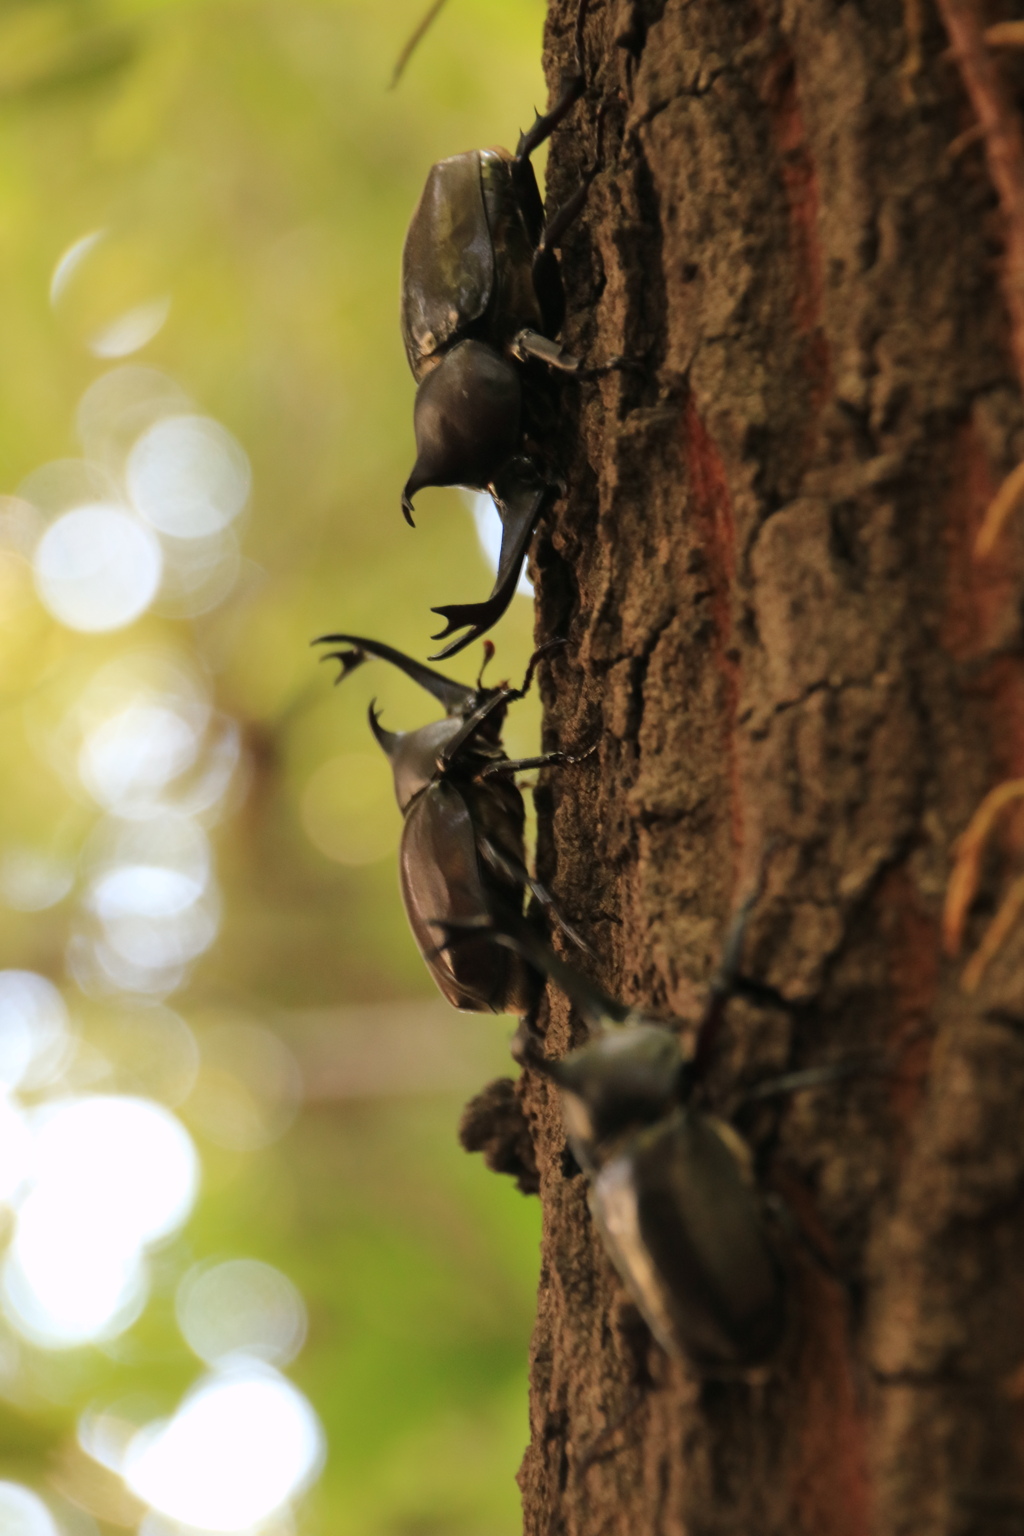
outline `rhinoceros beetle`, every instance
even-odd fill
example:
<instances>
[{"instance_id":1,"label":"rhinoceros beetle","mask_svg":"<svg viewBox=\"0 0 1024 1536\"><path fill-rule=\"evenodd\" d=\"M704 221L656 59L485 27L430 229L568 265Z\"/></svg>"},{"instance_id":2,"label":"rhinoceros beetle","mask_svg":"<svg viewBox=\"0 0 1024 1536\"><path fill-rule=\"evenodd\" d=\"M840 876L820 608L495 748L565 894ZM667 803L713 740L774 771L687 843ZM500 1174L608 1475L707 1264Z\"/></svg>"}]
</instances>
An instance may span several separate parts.
<instances>
[{"instance_id":1,"label":"rhinoceros beetle","mask_svg":"<svg viewBox=\"0 0 1024 1536\"><path fill-rule=\"evenodd\" d=\"M606 1249L656 1338L670 1355L685 1357L705 1375L730 1375L763 1363L780 1345L787 1323L785 1273L777 1248L769 1208L754 1181L752 1152L737 1130L699 1105L701 1084L729 995L739 988L778 1002L774 993L738 979L738 964L749 901L736 918L689 1057L681 1054L677 1021L664 1021L614 1001L522 925L490 926L491 938L560 986L590 1027L591 1038L560 1061L545 1056L540 1035L528 1028L520 1036L521 1060L558 1085L569 1143L588 1181L590 1208ZM437 923L448 951L456 953L470 937L468 928ZM787 1089L823 1080L817 1073L791 1075Z\"/></svg>"},{"instance_id":2,"label":"rhinoceros beetle","mask_svg":"<svg viewBox=\"0 0 1024 1536\"><path fill-rule=\"evenodd\" d=\"M445 717L413 731L393 733L382 727L373 702L369 709L370 729L392 766L397 801L404 818L400 852L400 887L413 936L441 992L458 1009L483 1012L525 1012L536 989L530 968L515 952L497 950L488 938L471 939L453 955L438 950L428 922L438 914L457 924L482 920L508 926L523 923L524 894L529 891L576 942L582 943L558 912L549 894L526 870L523 800L512 776L524 769L565 765L583 760L560 751L517 761L508 760L501 743L501 729L508 704L526 695L540 658L561 641L551 642L533 654L521 687L470 687L450 679L385 644L350 634L331 634L313 643L343 644L353 648L327 654L342 665L338 682L372 655L398 668L445 706ZM485 663L494 649L487 641Z\"/></svg>"},{"instance_id":3,"label":"rhinoceros beetle","mask_svg":"<svg viewBox=\"0 0 1024 1536\"><path fill-rule=\"evenodd\" d=\"M412 498L422 487L460 485L491 492L504 529L492 595L482 602L433 608L447 623L436 639L467 629L430 659L452 656L499 620L512 598L533 531L548 501L557 493L538 458L536 440L553 411L545 369L580 372L580 363L556 341L566 306L555 248L586 199L586 180L547 223L530 157L566 116L583 91L582 34L588 0L581 0L576 23L577 72L567 81L555 106L521 135L514 155L501 148L468 151L433 165L406 235L402 261L401 328L407 357L418 386L414 410L417 459L402 494L403 515L412 524Z\"/></svg>"}]
</instances>

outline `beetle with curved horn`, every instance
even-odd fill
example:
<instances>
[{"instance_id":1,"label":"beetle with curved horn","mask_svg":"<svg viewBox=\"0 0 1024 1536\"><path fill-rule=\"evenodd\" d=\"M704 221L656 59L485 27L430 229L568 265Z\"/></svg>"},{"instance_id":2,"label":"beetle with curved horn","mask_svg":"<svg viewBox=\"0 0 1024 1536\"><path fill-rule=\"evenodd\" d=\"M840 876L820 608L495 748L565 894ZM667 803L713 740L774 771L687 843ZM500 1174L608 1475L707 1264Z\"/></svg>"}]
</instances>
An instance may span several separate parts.
<instances>
[{"instance_id":1,"label":"beetle with curved horn","mask_svg":"<svg viewBox=\"0 0 1024 1536\"><path fill-rule=\"evenodd\" d=\"M608 1252L656 1338L670 1355L686 1357L703 1375L734 1375L761 1364L779 1348L787 1323L785 1273L775 1241L770 1211L753 1178L753 1153L733 1126L700 1106L702 1083L728 998L737 991L778 1000L773 993L739 977L739 958L754 894L734 919L689 1058L680 1050L679 1021L663 1020L614 1001L520 923L487 925L490 938L561 988L590 1028L591 1038L560 1061L545 1056L542 1036L526 1025L520 1036L521 1060L559 1086L567 1138L588 1180L590 1209ZM464 942L480 943L485 927L437 922L443 947L456 954ZM823 1079L817 1074L789 1087L808 1086Z\"/></svg>"},{"instance_id":2,"label":"beetle with curved horn","mask_svg":"<svg viewBox=\"0 0 1024 1536\"><path fill-rule=\"evenodd\" d=\"M403 250L401 324L406 354L418 386L414 410L417 459L401 495L404 516L412 524L412 499L422 487L460 485L489 492L496 503L503 529L495 584L486 601L433 608L447 623L435 640L466 630L430 659L441 659L459 651L495 624L511 601L537 521L558 490L545 467L537 444L553 408L547 371L590 372L556 340L566 306L555 248L586 200L587 180L547 221L529 156L561 123L583 92L582 40L588 0L581 0L576 20L576 71L566 82L556 105L521 136L514 156L502 148L467 151L433 165L411 221Z\"/></svg>"},{"instance_id":3,"label":"beetle with curved horn","mask_svg":"<svg viewBox=\"0 0 1024 1536\"><path fill-rule=\"evenodd\" d=\"M427 691L445 708L445 717L411 732L391 732L383 727L373 702L369 710L370 729L392 766L397 801L404 819L400 851L400 887L413 936L441 992L457 1008L469 1011L525 1012L536 990L529 965L515 951L498 951L489 938L468 942L452 955L437 950L428 922L438 912L454 923L493 922L504 928L523 924L524 896L529 892L575 942L582 944L558 912L548 891L529 874L526 864L523 801L513 776L522 769L570 765L585 758L557 752L517 761L509 760L500 741L507 706L527 694L540 659L560 642L551 642L534 653L521 686L471 687L448 678L386 644L350 634L330 634L313 642L351 647L326 654L340 663L339 682L371 656L389 662ZM487 642L487 660L494 648Z\"/></svg>"}]
</instances>

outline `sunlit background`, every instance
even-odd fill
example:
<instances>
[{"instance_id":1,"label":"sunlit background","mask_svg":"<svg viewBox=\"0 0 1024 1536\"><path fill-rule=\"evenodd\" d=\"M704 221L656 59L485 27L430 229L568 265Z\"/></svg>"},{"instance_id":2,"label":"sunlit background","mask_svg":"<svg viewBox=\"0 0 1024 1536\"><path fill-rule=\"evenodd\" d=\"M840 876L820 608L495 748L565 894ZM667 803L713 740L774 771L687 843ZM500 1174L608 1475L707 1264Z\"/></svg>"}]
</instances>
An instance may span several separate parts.
<instances>
[{"instance_id":1,"label":"sunlit background","mask_svg":"<svg viewBox=\"0 0 1024 1536\"><path fill-rule=\"evenodd\" d=\"M527 1437L526 1358L537 1266L538 1210L456 1145L461 1103L507 1064L507 1022L453 1013L437 996L407 933L395 882L399 819L387 766L365 727L371 696L392 730L424 723L437 706L383 664L368 664L336 691L308 642L329 628L365 633L425 656L435 604L482 598L491 584L494 532L472 497L423 492L414 532L403 524L398 496L412 462L412 386L398 334L397 295L402 235L431 162L469 147L512 142L545 96L539 61L543 0L451 0L394 93L386 82L424 0L12 0L0 9L0 831L0 1536L184 1536L197 1532L302 1536L498 1536L520 1529L514 1473ZM531 604L519 597L498 630L494 678L520 675L530 650ZM536 703L515 711L506 736L513 756L536 750ZM448 666L472 681L480 648Z\"/></svg>"}]
</instances>

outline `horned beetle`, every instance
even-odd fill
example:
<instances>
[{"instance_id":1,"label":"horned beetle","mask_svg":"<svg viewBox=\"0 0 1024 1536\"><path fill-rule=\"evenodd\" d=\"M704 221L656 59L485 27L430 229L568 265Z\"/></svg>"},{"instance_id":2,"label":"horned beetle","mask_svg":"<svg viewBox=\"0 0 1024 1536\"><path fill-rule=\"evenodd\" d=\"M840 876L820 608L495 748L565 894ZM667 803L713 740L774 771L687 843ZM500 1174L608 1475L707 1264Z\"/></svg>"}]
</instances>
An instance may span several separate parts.
<instances>
[{"instance_id":1,"label":"horned beetle","mask_svg":"<svg viewBox=\"0 0 1024 1536\"><path fill-rule=\"evenodd\" d=\"M773 991L739 979L739 961L745 927L756 893L735 917L689 1058L681 1053L678 1021L662 1020L614 1001L521 924L489 926L490 938L557 984L589 1025L592 1038L559 1061L544 1055L542 1037L527 1025L520 1034L522 1061L558 1085L569 1144L588 1181L589 1206L607 1251L657 1340L670 1355L687 1358L703 1375L731 1375L762 1364L778 1349L787 1325L786 1280L771 1212L754 1179L752 1150L732 1125L700 1106L701 1086L729 996L739 989L778 1003ZM437 922L444 948L456 953L469 937L468 927ZM786 1090L828 1079L817 1070L785 1079ZM477 943L485 928L477 923Z\"/></svg>"},{"instance_id":2,"label":"horned beetle","mask_svg":"<svg viewBox=\"0 0 1024 1536\"><path fill-rule=\"evenodd\" d=\"M513 776L520 770L577 763L589 754L554 752L513 762L501 745L501 728L509 704L527 694L538 662L559 640L542 647L532 656L521 687L470 687L448 678L386 644L350 634L330 634L315 642L352 646L325 656L340 662L339 682L370 656L388 661L444 705L445 717L413 731L393 733L382 726L373 702L369 710L370 729L392 766L397 801L404 819L399 858L401 891L413 936L440 990L455 1007L467 1011L526 1012L535 991L530 967L515 951L498 951L489 938L472 939L450 954L438 949L428 924L437 914L457 925L482 921L510 927L523 922L524 895L531 893L570 936L581 944L543 885L528 873L524 840L524 805Z\"/></svg>"},{"instance_id":3,"label":"horned beetle","mask_svg":"<svg viewBox=\"0 0 1024 1536\"><path fill-rule=\"evenodd\" d=\"M510 604L536 523L557 491L537 451L536 440L553 408L546 370L580 373L582 364L556 341L566 306L555 248L586 200L588 180L546 221L530 156L560 124L584 91L582 40L588 0L580 0L575 31L576 67L554 107L521 135L514 155L501 148L468 151L433 165L406 235L402 261L401 328L407 357L418 386L414 409L417 458L401 496L404 516L412 524L412 499L422 487L456 485L491 492L502 523L502 540L494 588L486 601L435 607L447 625L434 639L467 630L430 658L436 660L456 653L495 624Z\"/></svg>"}]
</instances>

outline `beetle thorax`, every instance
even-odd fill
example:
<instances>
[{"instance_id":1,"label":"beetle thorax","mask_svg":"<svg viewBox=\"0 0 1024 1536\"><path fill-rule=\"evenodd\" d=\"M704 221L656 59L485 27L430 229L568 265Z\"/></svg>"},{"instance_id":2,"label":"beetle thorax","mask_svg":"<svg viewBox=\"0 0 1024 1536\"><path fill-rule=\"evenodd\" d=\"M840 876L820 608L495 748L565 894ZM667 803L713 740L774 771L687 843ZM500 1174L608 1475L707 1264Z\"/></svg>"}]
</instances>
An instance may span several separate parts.
<instances>
[{"instance_id":1,"label":"beetle thorax","mask_svg":"<svg viewBox=\"0 0 1024 1536\"><path fill-rule=\"evenodd\" d=\"M438 775L438 757L461 730L464 721L458 715L433 722L414 731L401 733L390 757L398 805L404 813L412 802Z\"/></svg>"}]
</instances>

